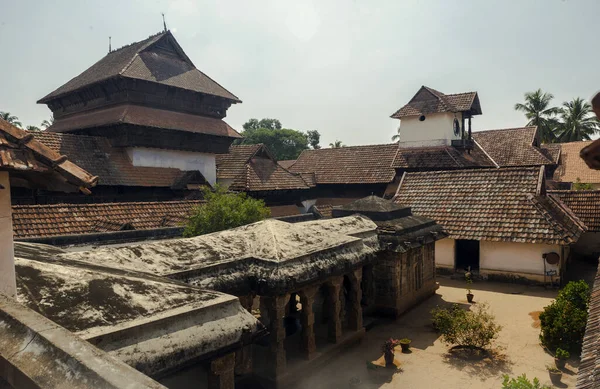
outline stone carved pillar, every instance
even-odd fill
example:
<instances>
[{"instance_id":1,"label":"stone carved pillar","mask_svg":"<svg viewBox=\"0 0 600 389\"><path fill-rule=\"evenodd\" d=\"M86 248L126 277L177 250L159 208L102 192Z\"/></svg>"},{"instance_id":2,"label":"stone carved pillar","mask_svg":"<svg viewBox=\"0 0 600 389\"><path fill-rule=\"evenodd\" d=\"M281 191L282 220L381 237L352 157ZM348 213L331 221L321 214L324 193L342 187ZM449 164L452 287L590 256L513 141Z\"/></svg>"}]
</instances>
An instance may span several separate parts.
<instances>
[{"instance_id":1,"label":"stone carved pillar","mask_svg":"<svg viewBox=\"0 0 600 389\"><path fill-rule=\"evenodd\" d=\"M315 318L314 320L313 304L318 290L318 286L311 286L299 291L300 299L302 307L301 323L302 325L302 346L305 357L309 360L314 358L316 353L316 345L314 327Z\"/></svg>"},{"instance_id":2,"label":"stone carved pillar","mask_svg":"<svg viewBox=\"0 0 600 389\"><path fill-rule=\"evenodd\" d=\"M208 389L234 389L235 385L234 378L235 356L233 352L224 356L215 359L210 362L208 374Z\"/></svg>"},{"instance_id":3,"label":"stone carved pillar","mask_svg":"<svg viewBox=\"0 0 600 389\"><path fill-rule=\"evenodd\" d=\"M342 324L340 315L341 307L340 294L343 282L343 276L331 277L327 282L328 290L328 305L330 316L329 314L328 329L328 340L333 343L337 343L341 340L342 334Z\"/></svg>"},{"instance_id":4,"label":"stone carved pillar","mask_svg":"<svg viewBox=\"0 0 600 389\"><path fill-rule=\"evenodd\" d=\"M252 360L252 345L243 346L243 347L235 353L235 374L240 375L251 374L253 365ZM246 310L251 313L255 294L252 294L240 296L238 297L242 306Z\"/></svg>"},{"instance_id":5,"label":"stone carved pillar","mask_svg":"<svg viewBox=\"0 0 600 389\"><path fill-rule=\"evenodd\" d=\"M265 296L261 298L265 300L265 305L268 311L268 315L270 319L269 330L269 352L267 364L271 377L274 378L284 373L286 368L286 354L284 344L286 334L283 320L285 316L285 310L289 299L289 295L281 296Z\"/></svg>"},{"instance_id":6,"label":"stone carved pillar","mask_svg":"<svg viewBox=\"0 0 600 389\"><path fill-rule=\"evenodd\" d=\"M363 327L363 320L361 303L362 297L361 280L362 282L362 267L355 270L348 275L351 284L350 297L350 305L347 309L349 314L349 326L352 331L360 331Z\"/></svg>"}]
</instances>

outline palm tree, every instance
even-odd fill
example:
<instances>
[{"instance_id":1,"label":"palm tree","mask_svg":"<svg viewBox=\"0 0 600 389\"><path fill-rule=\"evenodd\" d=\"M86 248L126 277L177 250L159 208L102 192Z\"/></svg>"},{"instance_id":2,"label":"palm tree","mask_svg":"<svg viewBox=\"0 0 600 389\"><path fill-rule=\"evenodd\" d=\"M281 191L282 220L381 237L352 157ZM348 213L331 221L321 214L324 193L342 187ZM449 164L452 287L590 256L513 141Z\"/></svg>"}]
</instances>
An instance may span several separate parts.
<instances>
[{"instance_id":1,"label":"palm tree","mask_svg":"<svg viewBox=\"0 0 600 389\"><path fill-rule=\"evenodd\" d=\"M536 126L538 127L542 143L550 143L555 141L556 137L554 132L558 123L555 117L560 113L560 109L555 107L550 107L550 103L554 96L550 93L546 93L539 89L533 92L529 92L525 93L525 104L518 103L514 105L515 110L524 112L527 119L529 120L526 126Z\"/></svg>"},{"instance_id":2,"label":"palm tree","mask_svg":"<svg viewBox=\"0 0 600 389\"><path fill-rule=\"evenodd\" d=\"M576 98L571 101L563 103L561 111L561 121L558 127L558 138L560 142L569 142L586 140L590 140L592 136L600 131L600 123L596 117L592 115L592 108L590 104L581 98Z\"/></svg>"},{"instance_id":3,"label":"palm tree","mask_svg":"<svg viewBox=\"0 0 600 389\"><path fill-rule=\"evenodd\" d=\"M392 136L392 139L391 137L392 142L399 142L400 138L400 125L397 130L397 133L396 134Z\"/></svg>"},{"instance_id":4,"label":"palm tree","mask_svg":"<svg viewBox=\"0 0 600 389\"><path fill-rule=\"evenodd\" d=\"M339 148L344 147L343 143L341 141L337 140L333 143L331 143L329 144L331 148Z\"/></svg>"},{"instance_id":5,"label":"palm tree","mask_svg":"<svg viewBox=\"0 0 600 389\"><path fill-rule=\"evenodd\" d=\"M50 120L43 120L43 123L42 121L41 126L45 129L46 129L52 125L53 125L54 121L53 114L50 118Z\"/></svg>"},{"instance_id":6,"label":"palm tree","mask_svg":"<svg viewBox=\"0 0 600 389\"><path fill-rule=\"evenodd\" d=\"M28 131L37 132L41 131L39 127L30 125L28 126L26 126L26 128Z\"/></svg>"},{"instance_id":7,"label":"palm tree","mask_svg":"<svg viewBox=\"0 0 600 389\"><path fill-rule=\"evenodd\" d=\"M14 116L12 115L8 112L0 112L0 118L15 126L20 128L22 127L22 123L19 120L17 116Z\"/></svg>"}]
</instances>

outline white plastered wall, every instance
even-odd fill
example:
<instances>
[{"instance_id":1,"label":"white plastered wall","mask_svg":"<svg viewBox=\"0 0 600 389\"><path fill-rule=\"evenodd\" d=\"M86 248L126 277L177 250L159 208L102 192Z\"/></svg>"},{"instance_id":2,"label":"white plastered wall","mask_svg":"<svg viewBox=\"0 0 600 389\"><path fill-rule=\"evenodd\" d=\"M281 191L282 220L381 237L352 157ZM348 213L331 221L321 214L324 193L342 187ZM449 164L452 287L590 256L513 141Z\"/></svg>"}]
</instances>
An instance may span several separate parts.
<instances>
[{"instance_id":1,"label":"white plastered wall","mask_svg":"<svg viewBox=\"0 0 600 389\"><path fill-rule=\"evenodd\" d=\"M186 171L199 170L207 181L213 186L216 182L216 159L215 154L175 150L171 150L137 147L128 149L128 154L134 166L169 168L174 168Z\"/></svg>"},{"instance_id":2,"label":"white plastered wall","mask_svg":"<svg viewBox=\"0 0 600 389\"><path fill-rule=\"evenodd\" d=\"M446 238L445 239L439 240L435 242L435 263L436 267L442 267L447 268L454 269L455 259L455 239Z\"/></svg>"},{"instance_id":3,"label":"white plastered wall","mask_svg":"<svg viewBox=\"0 0 600 389\"><path fill-rule=\"evenodd\" d=\"M457 135L454 134L453 126L454 118L456 118L462 127L462 113L457 113L445 112L425 115L425 121L419 121L419 116L415 116L405 117L401 119L400 128L400 138L399 147L417 147L432 146L451 145L451 140L461 139L461 134Z\"/></svg>"},{"instance_id":4,"label":"white plastered wall","mask_svg":"<svg viewBox=\"0 0 600 389\"><path fill-rule=\"evenodd\" d=\"M487 241L480 241L480 272L484 273L487 269L495 272L514 273L518 273L523 276L528 277L529 275L543 278L544 272L544 259L541 255L552 252L562 255L560 245L555 245L524 243L503 242ZM558 266L546 265L546 270L554 270L559 271Z\"/></svg>"},{"instance_id":5,"label":"white plastered wall","mask_svg":"<svg viewBox=\"0 0 600 389\"><path fill-rule=\"evenodd\" d=\"M0 292L11 297L16 297L16 283L14 259L13 234L11 209L10 185L8 172L4 171L0 171Z\"/></svg>"}]
</instances>

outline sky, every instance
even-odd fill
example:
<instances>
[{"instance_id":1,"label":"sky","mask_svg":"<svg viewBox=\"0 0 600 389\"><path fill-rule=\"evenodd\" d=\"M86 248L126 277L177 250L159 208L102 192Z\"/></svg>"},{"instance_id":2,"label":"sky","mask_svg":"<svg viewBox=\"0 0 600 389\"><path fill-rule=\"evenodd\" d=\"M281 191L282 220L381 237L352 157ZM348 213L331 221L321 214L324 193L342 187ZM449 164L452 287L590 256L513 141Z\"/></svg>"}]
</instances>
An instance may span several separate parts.
<instances>
[{"instance_id":1,"label":"sky","mask_svg":"<svg viewBox=\"0 0 600 389\"><path fill-rule=\"evenodd\" d=\"M577 96L588 99L600 89L600 53L596 29L600 6L598 0L298 0L218 0L209 1L175 0L32 1L28 0L0 0L0 44L3 54L1 58L0 111L8 111L20 118L24 125L38 125L50 116L50 110L36 101L77 75L108 53L108 36L112 37L113 49L145 38L162 30L161 13L165 13L167 26L196 66L243 101L229 109L225 120L238 131L249 118L278 118L285 128L320 131L322 146L339 139L346 145L389 143L398 126L398 121L388 116L408 102L422 84L446 93L478 91L483 113L473 119L473 130L517 127L526 123L522 113L514 111L514 104L523 101L523 93L540 88L554 94L556 106Z\"/></svg>"}]
</instances>

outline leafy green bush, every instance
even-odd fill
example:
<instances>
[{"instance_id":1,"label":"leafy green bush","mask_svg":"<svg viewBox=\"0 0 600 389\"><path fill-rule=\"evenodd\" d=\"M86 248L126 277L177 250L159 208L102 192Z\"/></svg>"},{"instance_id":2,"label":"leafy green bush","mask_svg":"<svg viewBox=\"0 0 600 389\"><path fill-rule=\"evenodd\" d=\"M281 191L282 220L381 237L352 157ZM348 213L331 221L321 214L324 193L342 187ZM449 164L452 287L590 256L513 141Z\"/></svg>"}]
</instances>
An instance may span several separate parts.
<instances>
[{"instance_id":1,"label":"leafy green bush","mask_svg":"<svg viewBox=\"0 0 600 389\"><path fill-rule=\"evenodd\" d=\"M552 389L547 385L542 386L537 378L534 378L532 382L527 378L525 374L521 375L516 378L511 378L507 375L503 375L503 379L502 388L505 389Z\"/></svg>"},{"instance_id":2,"label":"leafy green bush","mask_svg":"<svg viewBox=\"0 0 600 389\"><path fill-rule=\"evenodd\" d=\"M495 318L488 310L487 304L479 304L472 310L463 310L456 303L450 309L436 308L432 311L433 321L434 326L442 336L442 340L446 343L467 348L477 348L481 349L490 345L498 336L501 326L496 323Z\"/></svg>"},{"instance_id":3,"label":"leafy green bush","mask_svg":"<svg viewBox=\"0 0 600 389\"><path fill-rule=\"evenodd\" d=\"M589 301L589 287L585 281L570 281L558 294L557 298L540 314L541 331L540 336L541 343L550 350L554 351L560 348L566 351L580 353L587 320L587 312Z\"/></svg>"},{"instance_id":4,"label":"leafy green bush","mask_svg":"<svg viewBox=\"0 0 600 389\"><path fill-rule=\"evenodd\" d=\"M214 191L207 189L203 190L206 203L201 205L195 209L192 215L189 219L183 233L184 237L190 237L228 229L248 224L262 220L270 216L270 211L263 201L251 198L244 193L227 193L226 189L217 185Z\"/></svg>"},{"instance_id":5,"label":"leafy green bush","mask_svg":"<svg viewBox=\"0 0 600 389\"><path fill-rule=\"evenodd\" d=\"M569 359L570 355L570 353L560 348L557 348L555 353L555 357L559 359L565 360Z\"/></svg>"}]
</instances>

